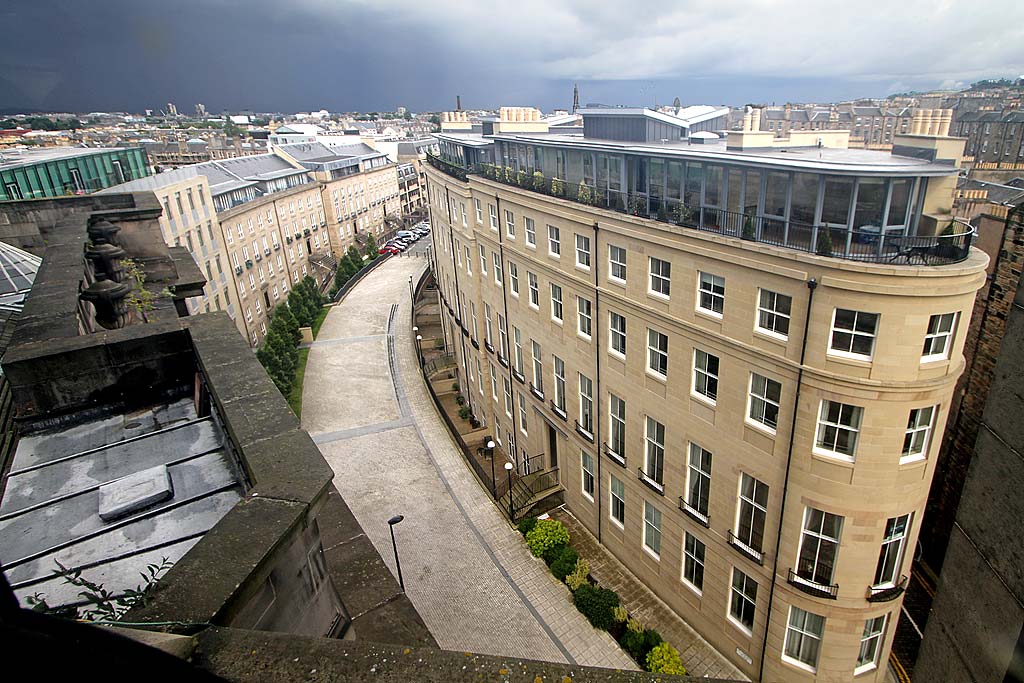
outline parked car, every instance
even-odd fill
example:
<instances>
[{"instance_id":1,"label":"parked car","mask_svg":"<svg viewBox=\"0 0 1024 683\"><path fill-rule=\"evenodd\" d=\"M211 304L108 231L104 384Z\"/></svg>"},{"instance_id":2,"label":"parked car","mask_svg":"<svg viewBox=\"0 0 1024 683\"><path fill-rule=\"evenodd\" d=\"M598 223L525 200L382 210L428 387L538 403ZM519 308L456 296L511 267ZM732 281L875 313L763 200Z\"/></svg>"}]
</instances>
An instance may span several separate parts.
<instances>
[{"instance_id":1,"label":"parked car","mask_svg":"<svg viewBox=\"0 0 1024 683\"><path fill-rule=\"evenodd\" d=\"M400 230L395 233L396 237L403 238L408 238L414 241L419 237L411 231L407 230Z\"/></svg>"},{"instance_id":2,"label":"parked car","mask_svg":"<svg viewBox=\"0 0 1024 683\"><path fill-rule=\"evenodd\" d=\"M383 255L387 254L394 255L400 254L401 250L395 246L391 245L385 245L379 249L378 253Z\"/></svg>"}]
</instances>

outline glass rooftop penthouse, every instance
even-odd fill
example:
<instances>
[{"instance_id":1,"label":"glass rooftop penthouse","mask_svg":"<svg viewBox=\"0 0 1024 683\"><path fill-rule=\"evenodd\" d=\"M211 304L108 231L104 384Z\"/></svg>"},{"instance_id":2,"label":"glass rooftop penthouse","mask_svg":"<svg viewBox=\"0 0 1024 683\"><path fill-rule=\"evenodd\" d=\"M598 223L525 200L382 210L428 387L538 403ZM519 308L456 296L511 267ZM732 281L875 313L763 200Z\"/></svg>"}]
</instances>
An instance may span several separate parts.
<instances>
[{"instance_id":1,"label":"glass rooftop penthouse","mask_svg":"<svg viewBox=\"0 0 1024 683\"><path fill-rule=\"evenodd\" d=\"M591 131L613 135L624 126L591 126L585 110L581 134L499 133L493 135L438 133L440 156L431 158L431 164L463 180L474 173L496 181L564 199L677 225L830 256L884 262L947 263L966 259L973 231L968 225L956 222L949 211L959 164L959 139L935 136L900 136L892 153L846 149L847 132L823 131L776 141L773 134L748 131L721 136L701 131L688 137L638 141L591 138Z\"/></svg>"}]
</instances>

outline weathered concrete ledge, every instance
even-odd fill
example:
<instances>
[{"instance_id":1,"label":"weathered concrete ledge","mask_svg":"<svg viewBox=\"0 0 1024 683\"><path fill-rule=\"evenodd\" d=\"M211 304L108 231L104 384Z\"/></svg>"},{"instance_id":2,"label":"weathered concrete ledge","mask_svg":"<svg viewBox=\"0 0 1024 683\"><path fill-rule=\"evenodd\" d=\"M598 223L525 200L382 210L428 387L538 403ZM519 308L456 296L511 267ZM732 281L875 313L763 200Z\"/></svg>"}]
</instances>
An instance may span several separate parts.
<instances>
[{"instance_id":1,"label":"weathered concrete ledge","mask_svg":"<svg viewBox=\"0 0 1024 683\"><path fill-rule=\"evenodd\" d=\"M449 651L422 647L406 647L359 640L351 641L219 628L210 628L197 635L197 647L192 660L198 667L231 681L264 681L281 682L304 681L332 681L388 683L437 683L495 681L506 683L637 683L698 681L728 683L720 679L698 678L599 668Z\"/></svg>"}]
</instances>

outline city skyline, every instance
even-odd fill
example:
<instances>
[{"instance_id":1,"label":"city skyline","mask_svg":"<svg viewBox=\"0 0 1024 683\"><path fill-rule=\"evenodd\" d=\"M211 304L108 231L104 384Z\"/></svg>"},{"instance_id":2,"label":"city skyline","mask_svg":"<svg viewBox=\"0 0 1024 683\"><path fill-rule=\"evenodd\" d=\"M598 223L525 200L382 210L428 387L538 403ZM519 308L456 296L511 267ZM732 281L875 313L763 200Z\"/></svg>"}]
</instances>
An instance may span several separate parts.
<instances>
[{"instance_id":1,"label":"city skyline","mask_svg":"<svg viewBox=\"0 0 1024 683\"><path fill-rule=\"evenodd\" d=\"M243 12L229 4L184 3L169 17L154 4L111 0L89 5L16 1L0 12L10 32L0 49L0 109L94 111L159 109L172 100L184 112L200 101L211 111L300 111L324 108L334 111L387 111L403 105L416 112L452 109L459 94L465 108L492 108L512 102L549 109L570 107L573 82L580 83L581 101L651 106L679 98L686 103L744 104L748 102L827 101L881 97L897 92L961 87L981 78L1014 77L1024 72L1024 57L1012 47L1020 42L1019 19L1024 10L1010 2L993 2L966 12L963 3L886 5L870 2L836 12L783 1L759 6L633 3L628 10L588 7L572 2L550 9L528 3L483 10L446 2L420 6L397 0L372 5L306 0L284 9L269 3L247 3ZM844 40L827 39L828 26L842 24ZM985 50L964 37L985 35Z\"/></svg>"}]
</instances>

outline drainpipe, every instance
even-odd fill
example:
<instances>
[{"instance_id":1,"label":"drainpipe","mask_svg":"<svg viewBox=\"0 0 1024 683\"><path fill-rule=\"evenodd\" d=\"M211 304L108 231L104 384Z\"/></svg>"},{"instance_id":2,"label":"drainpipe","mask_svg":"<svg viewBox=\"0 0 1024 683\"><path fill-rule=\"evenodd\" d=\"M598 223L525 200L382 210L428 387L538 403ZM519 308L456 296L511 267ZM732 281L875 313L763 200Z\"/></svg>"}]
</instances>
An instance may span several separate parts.
<instances>
[{"instance_id":1,"label":"drainpipe","mask_svg":"<svg viewBox=\"0 0 1024 683\"><path fill-rule=\"evenodd\" d=\"M602 471L602 457L600 437L602 411L600 407L603 395L601 391L601 364L600 327L596 330L592 330L595 347L595 354L596 372L595 376L597 403L597 408L595 418L595 457L597 464L597 482L595 488L595 494L597 501L598 518L597 523L597 542L602 543L602 524L603 518L602 505L603 497L601 493ZM598 251L598 222L594 221L593 228L592 267L594 278L594 307L592 319L592 327L595 321L601 321L599 310L599 284L597 255Z\"/></svg>"},{"instance_id":2,"label":"drainpipe","mask_svg":"<svg viewBox=\"0 0 1024 683\"><path fill-rule=\"evenodd\" d=\"M768 604L758 680L763 680L767 643L775 589L783 524L792 459L793 449L804 366L808 332L810 326L811 314L814 293L818 283L814 277L806 282L809 292L805 318L805 326L802 337L800 359L798 371L791 426L782 496L780 507L778 527L772 571Z\"/></svg>"}]
</instances>

